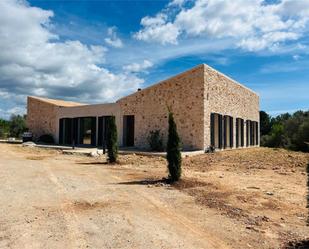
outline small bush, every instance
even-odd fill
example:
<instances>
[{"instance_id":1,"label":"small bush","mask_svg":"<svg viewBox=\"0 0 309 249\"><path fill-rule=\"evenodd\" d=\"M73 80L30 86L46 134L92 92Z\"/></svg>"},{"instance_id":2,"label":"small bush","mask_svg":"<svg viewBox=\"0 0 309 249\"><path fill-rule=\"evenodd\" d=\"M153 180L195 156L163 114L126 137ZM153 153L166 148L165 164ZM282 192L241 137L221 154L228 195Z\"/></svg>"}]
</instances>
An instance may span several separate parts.
<instances>
[{"instance_id":1,"label":"small bush","mask_svg":"<svg viewBox=\"0 0 309 249\"><path fill-rule=\"evenodd\" d=\"M55 142L55 141L52 135L50 134L43 134L45 135L41 135L37 140L37 142L49 144L54 144Z\"/></svg>"},{"instance_id":2,"label":"small bush","mask_svg":"<svg viewBox=\"0 0 309 249\"><path fill-rule=\"evenodd\" d=\"M155 131L150 131L150 133L147 139L150 147L152 151L156 151L160 152L164 151L163 138L162 134L161 134L160 130L153 130Z\"/></svg>"},{"instance_id":3,"label":"small bush","mask_svg":"<svg viewBox=\"0 0 309 249\"><path fill-rule=\"evenodd\" d=\"M177 127L173 117L173 113L169 111L169 120L168 118L169 126L168 131L167 152L167 157L169 174L169 178L171 182L174 182L179 180L181 176L181 160L180 143L180 139L177 131Z\"/></svg>"},{"instance_id":4,"label":"small bush","mask_svg":"<svg viewBox=\"0 0 309 249\"><path fill-rule=\"evenodd\" d=\"M106 143L108 158L108 162L113 163L114 163L117 161L118 153L118 146L117 129L114 116L110 117L109 117L107 121L107 139Z\"/></svg>"}]
</instances>

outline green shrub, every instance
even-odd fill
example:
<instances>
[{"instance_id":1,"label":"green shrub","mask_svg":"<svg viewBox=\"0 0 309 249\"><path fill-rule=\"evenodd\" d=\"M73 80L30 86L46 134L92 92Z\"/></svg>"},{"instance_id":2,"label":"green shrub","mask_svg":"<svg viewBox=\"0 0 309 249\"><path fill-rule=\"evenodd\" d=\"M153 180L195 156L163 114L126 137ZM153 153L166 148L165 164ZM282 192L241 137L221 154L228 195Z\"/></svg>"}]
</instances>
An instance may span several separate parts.
<instances>
[{"instance_id":1,"label":"green shrub","mask_svg":"<svg viewBox=\"0 0 309 249\"><path fill-rule=\"evenodd\" d=\"M17 115L12 115L10 119L9 128L9 132L11 137L20 138L25 131L27 130L26 125L25 116Z\"/></svg>"},{"instance_id":2,"label":"green shrub","mask_svg":"<svg viewBox=\"0 0 309 249\"><path fill-rule=\"evenodd\" d=\"M153 130L155 131L150 131L150 133L147 139L150 147L152 151L157 151L159 152L164 151L163 138L162 134L161 134L160 130Z\"/></svg>"},{"instance_id":3,"label":"green shrub","mask_svg":"<svg viewBox=\"0 0 309 249\"><path fill-rule=\"evenodd\" d=\"M169 178L171 182L174 182L179 180L181 176L181 159L180 144L180 140L179 136L177 132L177 128L176 124L174 120L173 113L169 111L169 116L168 121L169 125L168 130L167 153L167 157L169 174Z\"/></svg>"},{"instance_id":4,"label":"green shrub","mask_svg":"<svg viewBox=\"0 0 309 249\"><path fill-rule=\"evenodd\" d=\"M285 136L284 132L284 128L283 125L278 123L279 124L274 124L272 127L270 135L264 135L261 139L261 144L262 146L271 147L284 147L287 145L288 141Z\"/></svg>"},{"instance_id":5,"label":"green shrub","mask_svg":"<svg viewBox=\"0 0 309 249\"><path fill-rule=\"evenodd\" d=\"M118 146L117 129L114 116L110 117L108 117L107 122L107 139L106 143L108 159L108 162L113 163L114 163L117 161L118 153Z\"/></svg>"},{"instance_id":6,"label":"green shrub","mask_svg":"<svg viewBox=\"0 0 309 249\"><path fill-rule=\"evenodd\" d=\"M287 113L279 115L269 120L269 115L261 110L260 115L260 129L262 137L261 138L261 145L269 147L282 147L284 148L298 151L309 152L309 145L308 147L309 139L309 111L297 111L291 115L292 114ZM269 132L269 123L271 128Z\"/></svg>"},{"instance_id":7,"label":"green shrub","mask_svg":"<svg viewBox=\"0 0 309 249\"><path fill-rule=\"evenodd\" d=\"M0 138L7 138L7 137L9 133L9 121L2 119L0 119Z\"/></svg>"},{"instance_id":8,"label":"green shrub","mask_svg":"<svg viewBox=\"0 0 309 249\"><path fill-rule=\"evenodd\" d=\"M37 140L37 142L49 144L54 144L55 142L53 136L50 134L43 134L45 135L41 135Z\"/></svg>"}]
</instances>

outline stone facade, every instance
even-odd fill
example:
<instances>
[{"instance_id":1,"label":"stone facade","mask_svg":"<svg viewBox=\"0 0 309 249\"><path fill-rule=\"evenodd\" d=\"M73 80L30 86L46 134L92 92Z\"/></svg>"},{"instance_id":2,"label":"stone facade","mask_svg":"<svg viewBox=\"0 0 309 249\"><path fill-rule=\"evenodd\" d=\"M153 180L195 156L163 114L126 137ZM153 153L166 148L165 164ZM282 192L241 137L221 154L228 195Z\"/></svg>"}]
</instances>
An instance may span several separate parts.
<instances>
[{"instance_id":1,"label":"stone facade","mask_svg":"<svg viewBox=\"0 0 309 249\"><path fill-rule=\"evenodd\" d=\"M167 138L168 118L168 107L173 112L179 135L183 144L183 149L201 149L204 145L203 133L204 129L203 123L204 111L204 92L203 65L198 67L147 88L117 101L120 104L123 115L135 115L135 144L139 147L145 147L147 144L147 138L151 130L160 129L165 139Z\"/></svg>"},{"instance_id":2,"label":"stone facade","mask_svg":"<svg viewBox=\"0 0 309 249\"><path fill-rule=\"evenodd\" d=\"M55 105L45 102L40 99L32 97L28 97L27 104L27 126L31 132L32 131L33 131L34 137L35 139L44 134L52 134L52 135L56 134L56 122L58 110L56 109L59 108Z\"/></svg>"},{"instance_id":3,"label":"stone facade","mask_svg":"<svg viewBox=\"0 0 309 249\"><path fill-rule=\"evenodd\" d=\"M257 94L210 67L203 64L192 69L120 99L116 103L95 105L84 105L70 102L66 105L64 101L44 101L44 99L28 97L28 125L31 131L37 136L47 133L52 133L58 142L59 124L59 118L69 118L93 116L98 117L106 115L112 115L116 117L119 139L119 144L122 145L123 123L123 119L124 115L134 115L134 146L141 148L148 147L147 137L149 136L150 131L157 130L161 131L166 142L168 123L168 108L173 112L177 126L178 132L185 150L202 150L210 146L210 117L211 113L219 113L222 115L228 115L234 118L234 139L236 135L235 119L238 118L259 122L259 98Z\"/></svg>"},{"instance_id":4,"label":"stone facade","mask_svg":"<svg viewBox=\"0 0 309 249\"><path fill-rule=\"evenodd\" d=\"M259 97L256 93L210 67L204 64L204 82L205 86L204 117L204 148L210 147L210 113L218 113L230 116L234 118L233 132L234 136L234 141L236 141L236 130L235 119L240 118L247 120L257 121L259 124ZM246 135L244 138L244 142L246 145ZM246 123L244 129L246 132Z\"/></svg>"}]
</instances>

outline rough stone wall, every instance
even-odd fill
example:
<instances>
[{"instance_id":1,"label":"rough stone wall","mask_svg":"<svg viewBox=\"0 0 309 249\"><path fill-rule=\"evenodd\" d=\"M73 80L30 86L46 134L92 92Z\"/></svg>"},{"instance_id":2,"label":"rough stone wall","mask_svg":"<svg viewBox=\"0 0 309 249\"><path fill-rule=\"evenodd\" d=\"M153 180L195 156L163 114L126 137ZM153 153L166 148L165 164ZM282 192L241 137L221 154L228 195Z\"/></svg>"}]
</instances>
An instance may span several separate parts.
<instances>
[{"instance_id":1,"label":"rough stone wall","mask_svg":"<svg viewBox=\"0 0 309 249\"><path fill-rule=\"evenodd\" d=\"M208 66L206 65L199 65L199 66L133 94L123 98L112 104L84 105L76 103L62 102L58 100L40 99L33 97L28 97L28 110L27 123L29 128L33 133L36 138L43 134L53 134L56 141L58 141L59 125L59 118L80 117L92 116L115 115L118 129L119 139L119 144L122 145L123 120L123 115L135 115L135 146L142 148L148 147L148 143L147 138L152 130L160 129L164 136L165 143L167 139L168 119L168 106L173 111L179 134L183 145L183 149L206 149L210 144L210 116L211 112L232 116L233 120L234 148L236 139L236 118L240 118L259 122L259 98L257 94ZM246 144L246 133L244 135L244 144ZM246 125L243 130L246 132Z\"/></svg>"},{"instance_id":2,"label":"rough stone wall","mask_svg":"<svg viewBox=\"0 0 309 249\"><path fill-rule=\"evenodd\" d=\"M40 136L46 134L53 134L55 139L58 108L56 105L50 104L28 96L27 101L27 126L32 133L33 133L34 139L36 139Z\"/></svg>"},{"instance_id":3,"label":"rough stone wall","mask_svg":"<svg viewBox=\"0 0 309 249\"><path fill-rule=\"evenodd\" d=\"M167 138L168 118L168 106L172 109L177 126L178 132L182 142L184 149L204 149L204 91L203 64L190 70L150 87L121 99L117 102L121 105L122 115L135 115L135 146L140 147L148 147L147 138L151 130L160 129L164 135L165 143Z\"/></svg>"},{"instance_id":4,"label":"rough stone wall","mask_svg":"<svg viewBox=\"0 0 309 249\"><path fill-rule=\"evenodd\" d=\"M205 95L204 110L205 119L204 120L205 133L204 134L205 148L210 147L210 116L211 112L218 113L224 115L228 115L233 117L233 122L234 148L236 145L236 118L242 118L245 122L247 119L259 122L259 96L254 92L208 66L204 64ZM244 127L244 144L246 144L246 124Z\"/></svg>"}]
</instances>

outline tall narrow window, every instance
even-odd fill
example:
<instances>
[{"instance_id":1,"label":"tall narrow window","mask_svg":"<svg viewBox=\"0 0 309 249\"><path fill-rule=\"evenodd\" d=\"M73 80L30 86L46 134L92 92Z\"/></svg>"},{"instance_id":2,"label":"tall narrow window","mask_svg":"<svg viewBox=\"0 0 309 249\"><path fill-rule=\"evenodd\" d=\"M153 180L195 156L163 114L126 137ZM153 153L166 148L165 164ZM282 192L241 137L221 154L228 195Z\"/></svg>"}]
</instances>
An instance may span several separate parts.
<instances>
[{"instance_id":1,"label":"tall narrow window","mask_svg":"<svg viewBox=\"0 0 309 249\"><path fill-rule=\"evenodd\" d=\"M257 121L256 124L256 145L259 145L259 125Z\"/></svg>"},{"instance_id":2,"label":"tall narrow window","mask_svg":"<svg viewBox=\"0 0 309 249\"><path fill-rule=\"evenodd\" d=\"M64 120L62 117L59 121L59 144L63 144L64 142Z\"/></svg>"},{"instance_id":3,"label":"tall narrow window","mask_svg":"<svg viewBox=\"0 0 309 249\"><path fill-rule=\"evenodd\" d=\"M224 144L224 148L232 148L233 146L233 118L229 116L224 116L223 119L224 120L223 123L224 128L223 130Z\"/></svg>"},{"instance_id":4,"label":"tall narrow window","mask_svg":"<svg viewBox=\"0 0 309 249\"><path fill-rule=\"evenodd\" d=\"M243 147L244 145L244 140L243 142L244 138L243 134L244 132L244 120L240 118L236 118L236 147Z\"/></svg>"},{"instance_id":5,"label":"tall narrow window","mask_svg":"<svg viewBox=\"0 0 309 249\"><path fill-rule=\"evenodd\" d=\"M246 145L248 148L251 144L251 122L252 121L248 120L246 122Z\"/></svg>"},{"instance_id":6,"label":"tall narrow window","mask_svg":"<svg viewBox=\"0 0 309 249\"><path fill-rule=\"evenodd\" d=\"M223 123L222 115L215 113L211 113L211 122L210 126L211 132L211 146L215 147L216 148L222 148L223 143L222 128L222 121Z\"/></svg>"}]
</instances>

